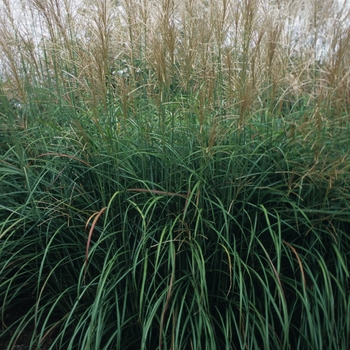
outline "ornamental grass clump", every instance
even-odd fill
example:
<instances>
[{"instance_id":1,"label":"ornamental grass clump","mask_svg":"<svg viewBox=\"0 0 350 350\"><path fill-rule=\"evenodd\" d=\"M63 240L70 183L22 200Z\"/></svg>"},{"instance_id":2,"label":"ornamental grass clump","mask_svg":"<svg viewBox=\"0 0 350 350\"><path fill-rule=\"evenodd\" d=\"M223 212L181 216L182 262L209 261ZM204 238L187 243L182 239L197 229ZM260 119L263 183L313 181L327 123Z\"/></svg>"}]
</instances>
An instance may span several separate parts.
<instances>
[{"instance_id":1,"label":"ornamental grass clump","mask_svg":"<svg viewBox=\"0 0 350 350\"><path fill-rule=\"evenodd\" d=\"M349 258L350 245L349 184L349 8L335 1L325 0L321 4L257 1L107 1L18 1L16 8L6 0L1 0L0 31L1 68L0 85L0 300L1 319L0 348L8 349L23 345L31 349L298 349L348 349L350 342Z\"/></svg>"}]
</instances>

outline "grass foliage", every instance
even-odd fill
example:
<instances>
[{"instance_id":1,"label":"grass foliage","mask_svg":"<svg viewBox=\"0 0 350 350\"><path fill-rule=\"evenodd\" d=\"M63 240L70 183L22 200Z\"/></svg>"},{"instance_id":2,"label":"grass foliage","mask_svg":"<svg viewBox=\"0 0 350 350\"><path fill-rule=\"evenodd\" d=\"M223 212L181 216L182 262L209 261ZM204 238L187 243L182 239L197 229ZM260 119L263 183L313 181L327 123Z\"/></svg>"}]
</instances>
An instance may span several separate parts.
<instances>
[{"instance_id":1,"label":"grass foliage","mask_svg":"<svg viewBox=\"0 0 350 350\"><path fill-rule=\"evenodd\" d=\"M350 54L349 9L335 1L261 1L257 0L189 1L89 1L19 0L16 13L8 0L1 0L0 29L1 74L0 89L0 305L4 338L9 349L30 329L30 349L38 349L50 339L49 349L207 349L350 349L350 253L349 64ZM22 309L20 316L8 325L5 315ZM15 21L20 11L23 21Z\"/></svg>"}]
</instances>

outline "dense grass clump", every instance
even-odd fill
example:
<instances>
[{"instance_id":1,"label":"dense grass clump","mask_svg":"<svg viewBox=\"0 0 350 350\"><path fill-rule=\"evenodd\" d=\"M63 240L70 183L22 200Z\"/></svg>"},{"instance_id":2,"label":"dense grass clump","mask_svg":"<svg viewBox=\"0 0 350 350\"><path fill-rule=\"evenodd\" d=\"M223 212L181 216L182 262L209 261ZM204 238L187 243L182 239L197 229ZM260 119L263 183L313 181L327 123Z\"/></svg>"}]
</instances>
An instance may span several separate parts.
<instances>
[{"instance_id":1,"label":"dense grass clump","mask_svg":"<svg viewBox=\"0 0 350 350\"><path fill-rule=\"evenodd\" d=\"M1 76L0 85L0 273L1 347L10 349L23 344L32 349L227 349L310 349L350 349L350 261L349 56L349 8L331 0L311 4L282 1L117 1L18 1L16 12L7 0L1 0L0 27Z\"/></svg>"}]
</instances>

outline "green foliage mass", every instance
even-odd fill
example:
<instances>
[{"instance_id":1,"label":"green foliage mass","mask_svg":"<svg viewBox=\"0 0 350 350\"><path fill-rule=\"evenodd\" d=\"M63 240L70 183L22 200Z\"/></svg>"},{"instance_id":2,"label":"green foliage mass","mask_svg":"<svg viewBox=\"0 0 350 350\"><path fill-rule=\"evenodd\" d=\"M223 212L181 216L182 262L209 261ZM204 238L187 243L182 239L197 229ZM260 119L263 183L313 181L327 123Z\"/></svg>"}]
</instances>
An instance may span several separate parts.
<instances>
[{"instance_id":1,"label":"green foliage mass","mask_svg":"<svg viewBox=\"0 0 350 350\"><path fill-rule=\"evenodd\" d=\"M20 35L6 44L22 44L6 51L5 41L0 46L11 64L0 83L0 246L0 304L2 329L0 343L10 350L25 333L30 332L28 348L33 349L142 349L147 350L221 349L278 350L349 349L350 339L350 219L349 98L341 87L348 86L345 64L348 56L341 54L342 46L334 46L334 56L322 62L306 60L307 50L288 56L278 32L269 27L269 41L263 36L256 42L261 20L256 1L239 2L245 15L239 19L244 32L236 33L241 52L220 40L227 22L233 15L236 7L209 7L211 29L205 28L196 13L202 7L177 7L170 1L164 2L160 17L143 28L136 8L122 21L117 35L128 35L132 46L123 48L117 59L110 59L112 34L98 27L71 40L65 29L73 31L74 25L60 26L61 17L52 17L51 27L62 31L59 39L53 30L47 43L44 38L37 57L28 54L33 48ZM91 20L116 8L116 3L101 1L112 6L104 12L92 7L85 15ZM171 25L170 14L181 17L180 30ZM55 8L40 8L41 2L34 2L36 11L55 13ZM300 84L296 88L285 78L293 74ZM7 313L14 313L19 316L9 324ZM133 1L122 2L128 14ZM347 38L339 34L336 39L341 42ZM261 69L259 76L254 67L259 64ZM10 25L3 22L2 31Z\"/></svg>"}]
</instances>

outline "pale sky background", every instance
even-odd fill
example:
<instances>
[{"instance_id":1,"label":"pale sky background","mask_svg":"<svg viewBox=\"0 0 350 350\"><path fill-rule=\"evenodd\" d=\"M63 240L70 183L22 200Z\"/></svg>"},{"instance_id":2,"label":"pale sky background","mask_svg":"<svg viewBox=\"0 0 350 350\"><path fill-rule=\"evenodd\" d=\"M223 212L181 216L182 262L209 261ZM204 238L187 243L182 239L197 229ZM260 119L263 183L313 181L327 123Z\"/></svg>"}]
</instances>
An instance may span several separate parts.
<instances>
[{"instance_id":1,"label":"pale sky background","mask_svg":"<svg viewBox=\"0 0 350 350\"><path fill-rule=\"evenodd\" d=\"M13 10L14 20L21 29L22 36L30 30L33 36L39 39L41 35L46 35L42 31L38 17L32 14L28 9L24 9L25 4L30 4L31 1L37 1L41 3L69 3L71 13L76 14L79 7L84 3L96 4L99 0L22 0L0 0L0 16L7 16L4 6L6 4ZM295 37L296 46L308 44L313 40L313 32L305 33L302 28L305 28L307 17L312 18L313 5L319 7L326 2L322 0L294 0L293 4L296 10L295 16L289 20L288 26L291 27ZM323 30L318 33L318 37L316 45L317 55L319 59L328 49L330 35L331 35L335 22L342 22L342 26L346 27L350 27L350 18L349 14L350 6L350 0L334 0L334 4L339 10L334 14L334 18L331 18L328 23L325 22L321 23ZM262 6L269 11L272 10L270 3L283 3L283 0L272 1L270 0L261 0ZM121 7L118 7L120 11L123 11ZM304 3L306 6L302 9Z\"/></svg>"},{"instance_id":2,"label":"pale sky background","mask_svg":"<svg viewBox=\"0 0 350 350\"><path fill-rule=\"evenodd\" d=\"M23 20L31 21L31 14L27 11L24 12L26 16L24 16L22 11L23 7L23 4L30 3L32 0L0 0L0 9L2 8L1 12L5 12L3 9L6 3L8 4L17 16L16 20L25 21ZM82 6L83 2L92 4L102 0L55 0L51 1L45 0L40 0L40 2L45 3L49 2L60 3L68 3L71 10L77 9ZM311 5L316 4L316 6L323 3L323 0L294 0L294 4L300 3L300 9L303 2L307 5ZM334 0L334 3L338 5L339 9L350 9L350 0ZM278 2L283 3L283 0L272 1L270 0L260 0L263 5L267 7L269 6L269 3ZM303 10L300 13L300 18L299 20L301 23L303 14L307 14L307 11ZM345 11L343 11L343 16L334 20L339 20L344 21ZM347 17L347 23L350 24L350 19ZM297 22L293 24L297 27L299 23ZM33 30L36 28L32 26ZM120 10L122 8L119 6ZM186 1L188 0L181 0Z\"/></svg>"}]
</instances>

